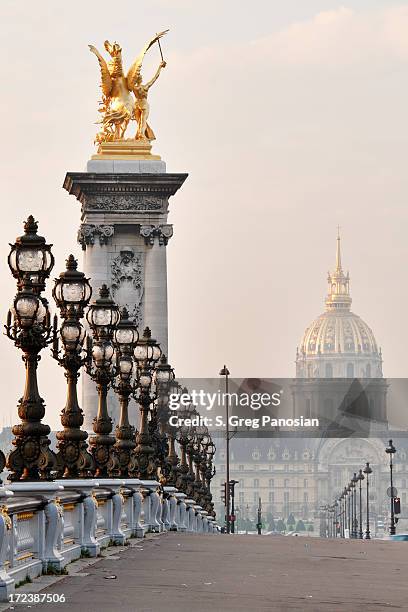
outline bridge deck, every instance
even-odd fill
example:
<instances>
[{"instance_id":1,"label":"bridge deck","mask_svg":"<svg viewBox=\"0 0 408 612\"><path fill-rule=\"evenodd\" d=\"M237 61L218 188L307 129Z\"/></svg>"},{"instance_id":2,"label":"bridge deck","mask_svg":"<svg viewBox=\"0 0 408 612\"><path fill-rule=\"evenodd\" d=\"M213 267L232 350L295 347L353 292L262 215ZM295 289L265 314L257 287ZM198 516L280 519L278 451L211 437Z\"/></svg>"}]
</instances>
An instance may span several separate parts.
<instances>
[{"instance_id":1,"label":"bridge deck","mask_svg":"<svg viewBox=\"0 0 408 612\"><path fill-rule=\"evenodd\" d=\"M408 605L408 590L406 579L408 572L408 542L326 540L318 538L295 537L223 536L168 533L145 540L132 540L132 546L115 554L115 558L103 559L80 571L82 575L65 577L42 592L65 593L66 604L31 605L38 612L61 610L95 612L115 610L122 612L206 612L278 610L354 612L364 605L364 612L392 609L406 610ZM29 593L33 586L28 584L23 589ZM26 609L27 605L19 605L14 609ZM117 579L105 579L115 574Z\"/></svg>"}]
</instances>

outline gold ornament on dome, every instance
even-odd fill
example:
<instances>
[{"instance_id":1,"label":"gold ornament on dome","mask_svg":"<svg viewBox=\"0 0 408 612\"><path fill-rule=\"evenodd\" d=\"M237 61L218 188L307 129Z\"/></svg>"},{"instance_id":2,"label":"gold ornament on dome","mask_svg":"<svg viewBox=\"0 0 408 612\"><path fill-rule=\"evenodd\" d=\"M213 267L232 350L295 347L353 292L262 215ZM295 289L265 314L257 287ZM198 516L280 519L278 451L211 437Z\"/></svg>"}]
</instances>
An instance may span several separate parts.
<instances>
[{"instance_id":1,"label":"gold ornament on dome","mask_svg":"<svg viewBox=\"0 0 408 612\"><path fill-rule=\"evenodd\" d=\"M150 109L148 101L148 94L151 87L157 80L161 71L167 65L163 58L160 40L169 30L165 30L155 35L144 47L125 76L122 60L122 48L118 43L105 41L104 46L112 59L107 62L97 49L89 44L89 49L97 57L101 72L101 78L102 100L98 109L102 116L99 122L101 129L95 137L95 142L98 146L98 154L94 158L107 157L123 159L134 157L145 158L159 158L150 154L151 148L151 141L155 139L155 135L148 122ZM153 77L148 82L143 82L141 72L143 60L147 52L157 42L159 46L161 61ZM133 137L125 139L125 134L131 120L137 122L137 128Z\"/></svg>"}]
</instances>

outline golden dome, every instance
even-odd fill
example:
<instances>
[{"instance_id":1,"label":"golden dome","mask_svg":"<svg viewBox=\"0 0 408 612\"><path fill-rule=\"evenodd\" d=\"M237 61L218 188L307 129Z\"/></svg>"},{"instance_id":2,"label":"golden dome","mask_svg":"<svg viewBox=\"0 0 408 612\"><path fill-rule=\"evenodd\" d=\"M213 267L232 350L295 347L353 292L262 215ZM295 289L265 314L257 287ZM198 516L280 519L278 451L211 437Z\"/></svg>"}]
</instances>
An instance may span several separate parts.
<instances>
[{"instance_id":1,"label":"golden dome","mask_svg":"<svg viewBox=\"0 0 408 612\"><path fill-rule=\"evenodd\" d=\"M382 377L382 357L371 328L357 315L351 312L350 280L349 275L343 272L341 261L340 236L338 234L336 252L336 266L334 271L328 274L328 294L326 298L326 311L317 318L305 331L296 355L296 367L297 377Z\"/></svg>"}]
</instances>

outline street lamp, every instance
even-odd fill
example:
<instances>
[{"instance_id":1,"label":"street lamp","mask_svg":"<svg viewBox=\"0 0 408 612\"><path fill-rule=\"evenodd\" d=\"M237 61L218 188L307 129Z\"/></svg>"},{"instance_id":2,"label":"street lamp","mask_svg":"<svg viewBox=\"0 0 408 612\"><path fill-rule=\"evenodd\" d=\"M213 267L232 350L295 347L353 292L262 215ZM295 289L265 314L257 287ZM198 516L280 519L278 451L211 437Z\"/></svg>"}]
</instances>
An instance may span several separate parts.
<instances>
[{"instance_id":1,"label":"street lamp","mask_svg":"<svg viewBox=\"0 0 408 612\"><path fill-rule=\"evenodd\" d=\"M357 521L357 485L358 481L359 481L356 473L354 473L353 476L352 480L353 494L353 527L352 531L353 535L352 537L357 540L357 526L358 528Z\"/></svg>"},{"instance_id":2,"label":"street lamp","mask_svg":"<svg viewBox=\"0 0 408 612\"><path fill-rule=\"evenodd\" d=\"M167 435L168 445L167 444L168 449L167 456L165 460L166 466L165 471L167 484L173 486L177 486L176 483L179 476L179 459L176 452L175 444L177 436L177 427L170 424L169 418L170 416L169 410L167 408L167 419L164 428ZM174 369L173 371L173 377L169 384L169 394L175 396L179 395L180 385L174 378Z\"/></svg>"},{"instance_id":3,"label":"street lamp","mask_svg":"<svg viewBox=\"0 0 408 612\"><path fill-rule=\"evenodd\" d=\"M77 384L80 369L86 362L87 358L82 355L85 331L80 321L91 297L92 291L89 281L82 272L77 271L77 262L72 254L66 261L66 269L55 281L53 296L63 319L59 333L64 350L60 357L59 341L57 330L57 317L54 318L54 337L52 354L54 358L65 370L65 376L67 380L67 394L66 403L61 414L61 420L64 430L56 433L58 450L57 458L60 477L68 478L89 477L93 471L94 466L93 459L87 450L86 440L88 436L87 432L81 429L84 421L83 413L78 403Z\"/></svg>"},{"instance_id":4,"label":"street lamp","mask_svg":"<svg viewBox=\"0 0 408 612\"><path fill-rule=\"evenodd\" d=\"M91 328L94 342L88 336L88 351L87 372L96 383L98 394L98 411L93 423L93 428L95 435L90 437L91 452L95 461L96 469L95 476L101 478L118 474L119 462L112 448L115 443L115 437L111 435L112 427L112 420L108 414L107 399L108 390L115 376L115 371L113 366L114 346L112 341L114 330L120 319L119 308L110 296L108 287L104 283L99 291L100 297L91 304L87 313L87 321Z\"/></svg>"},{"instance_id":5,"label":"street lamp","mask_svg":"<svg viewBox=\"0 0 408 612\"><path fill-rule=\"evenodd\" d=\"M344 495L342 491L339 497L339 503L340 509L339 507L340 525L340 537L344 538L344 523L343 504Z\"/></svg>"},{"instance_id":6,"label":"street lamp","mask_svg":"<svg viewBox=\"0 0 408 612\"><path fill-rule=\"evenodd\" d=\"M160 473L160 481L163 486L168 485L172 474L172 462L168 458L170 450L168 433L170 412L169 407L169 394L172 387L172 383L175 379L174 370L168 362L166 356L162 354L155 368L154 375L154 380L156 387L157 399L152 411L152 419L150 423L154 447ZM172 452L174 451L174 440Z\"/></svg>"},{"instance_id":7,"label":"street lamp","mask_svg":"<svg viewBox=\"0 0 408 612\"><path fill-rule=\"evenodd\" d=\"M127 477L135 471L136 465L132 456L132 452L136 445L134 439L135 429L129 422L128 405L129 407L129 399L133 391L132 377L133 371L133 352L139 337L137 328L134 322L129 318L129 314L126 308L122 308L120 320L114 331L113 338L113 343L116 350L116 370L117 376L112 385L119 398L120 410L119 422L115 430L116 441L113 448L119 463L119 476L123 477Z\"/></svg>"},{"instance_id":8,"label":"street lamp","mask_svg":"<svg viewBox=\"0 0 408 612\"><path fill-rule=\"evenodd\" d=\"M177 478L175 486L183 492L187 494L187 488L189 484L189 467L187 463L187 446L189 439L189 428L184 423L178 427L176 434L176 439L180 448L180 463L177 469ZM179 418L181 419L188 418L189 414L188 409L190 407L184 407L179 413ZM187 389L183 389L183 393L187 393Z\"/></svg>"},{"instance_id":9,"label":"street lamp","mask_svg":"<svg viewBox=\"0 0 408 612\"><path fill-rule=\"evenodd\" d=\"M366 475L366 524L365 539L371 539L370 533L369 520L369 476L372 472L372 468L370 467L369 462L367 462L365 467L362 472Z\"/></svg>"},{"instance_id":10,"label":"street lamp","mask_svg":"<svg viewBox=\"0 0 408 612\"><path fill-rule=\"evenodd\" d=\"M344 487L343 493L344 507L344 537L346 537L346 530L350 527L347 520L348 496L348 492L347 487Z\"/></svg>"},{"instance_id":11,"label":"street lamp","mask_svg":"<svg viewBox=\"0 0 408 612\"><path fill-rule=\"evenodd\" d=\"M157 474L157 463L154 457L154 449L152 445L152 440L148 425L148 418L151 404L155 401L156 397L151 391L153 380L154 367L159 360L162 353L159 344L151 336L151 330L146 327L134 350L134 356L137 366L136 377L137 375L137 387L134 395L135 399L139 406L141 416L140 421L140 429L136 437L136 447L134 452L137 463L137 474L139 478L146 479L155 478Z\"/></svg>"},{"instance_id":12,"label":"street lamp","mask_svg":"<svg viewBox=\"0 0 408 612\"><path fill-rule=\"evenodd\" d=\"M205 508L209 513L211 515L215 517L214 506L212 501L211 486L211 481L214 476L216 472L215 467L213 464L213 458L215 454L216 448L211 436L209 436L209 440L205 443L205 447L207 458L205 468L204 481L206 485L206 503Z\"/></svg>"},{"instance_id":13,"label":"street lamp","mask_svg":"<svg viewBox=\"0 0 408 612\"><path fill-rule=\"evenodd\" d=\"M362 517L362 482L364 479L364 477L362 469L359 469L359 473L357 477L357 478L359 482L359 539L363 539Z\"/></svg>"},{"instance_id":14,"label":"street lamp","mask_svg":"<svg viewBox=\"0 0 408 612\"><path fill-rule=\"evenodd\" d=\"M219 375L225 377L225 397L226 419L226 482L229 483L230 479L230 447L229 424L229 379L230 373L225 364L221 370L220 369ZM226 509L226 533L229 534L230 532L230 497L229 484L227 484L226 491L225 501Z\"/></svg>"},{"instance_id":15,"label":"street lamp","mask_svg":"<svg viewBox=\"0 0 408 612\"><path fill-rule=\"evenodd\" d=\"M339 502L336 497L333 504L334 520L333 524L334 528L334 537L337 538L338 536L338 528L337 530L338 524L338 510Z\"/></svg>"},{"instance_id":16,"label":"street lamp","mask_svg":"<svg viewBox=\"0 0 408 612\"><path fill-rule=\"evenodd\" d=\"M395 494L394 496L393 477L393 456L396 452L396 449L393 444L393 440L389 440L389 443L385 450L386 453L389 454L390 478L390 493L391 515L391 519L389 531L390 535L395 535L396 531L396 527L394 511L394 500Z\"/></svg>"},{"instance_id":17,"label":"street lamp","mask_svg":"<svg viewBox=\"0 0 408 612\"><path fill-rule=\"evenodd\" d=\"M349 534L349 538L352 538L353 529L352 522L352 492L353 486L351 482L351 480L347 487L348 498L348 520Z\"/></svg>"},{"instance_id":18,"label":"street lamp","mask_svg":"<svg viewBox=\"0 0 408 612\"><path fill-rule=\"evenodd\" d=\"M8 259L10 269L17 282L18 291L7 317L6 334L22 352L26 370L26 381L24 393L18 404L18 413L22 423L14 426L12 430L15 437L13 444L16 448L8 455L7 466L10 471L10 480L48 480L52 478L51 472L56 469L56 456L49 448L50 441L48 437L51 428L41 422L45 414L44 400L39 396L37 377L37 369L40 351L52 341L52 332L47 301L41 295L53 266L54 260L51 250L51 245L47 245L45 239L37 235L38 225L31 215L24 225L24 235L17 238L11 249Z\"/></svg>"},{"instance_id":19,"label":"street lamp","mask_svg":"<svg viewBox=\"0 0 408 612\"><path fill-rule=\"evenodd\" d=\"M49 276L54 264L54 258L51 250L52 244L46 244L46 239L37 234L38 224L31 214L24 224L24 234L16 239L15 243L11 245L11 250L8 257L8 263L13 276L17 281L17 286L19 290L29 280L34 294L39 295L45 288L45 281Z\"/></svg>"}]
</instances>

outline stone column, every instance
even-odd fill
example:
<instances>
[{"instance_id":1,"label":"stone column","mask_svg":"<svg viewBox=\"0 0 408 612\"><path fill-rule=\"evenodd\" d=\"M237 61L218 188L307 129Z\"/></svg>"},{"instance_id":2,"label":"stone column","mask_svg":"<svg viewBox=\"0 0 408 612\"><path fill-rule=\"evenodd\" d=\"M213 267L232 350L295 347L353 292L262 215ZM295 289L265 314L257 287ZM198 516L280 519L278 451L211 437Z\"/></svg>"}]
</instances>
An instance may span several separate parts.
<instances>
[{"instance_id":1,"label":"stone column","mask_svg":"<svg viewBox=\"0 0 408 612\"><path fill-rule=\"evenodd\" d=\"M129 160L97 159L88 162L86 173L67 173L63 187L81 203L81 224L78 234L78 239L84 251L84 272L90 278L94 293L104 282L108 285L115 300L120 306L126 306L142 331L145 326L150 326L154 338L159 341L164 352L168 355L167 286L166 248L173 231L167 221L169 198L177 192L188 175L167 173L165 162L158 160ZM85 429L92 431L92 422L97 410L97 396L94 383L84 376L82 405L85 415ZM109 404L109 415L117 421L118 402L110 393Z\"/></svg>"}]
</instances>

